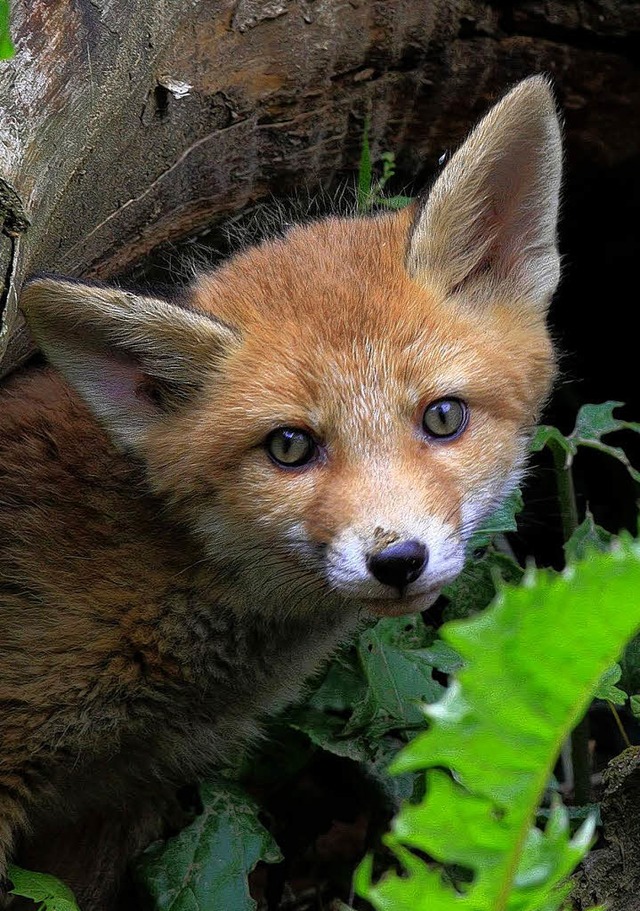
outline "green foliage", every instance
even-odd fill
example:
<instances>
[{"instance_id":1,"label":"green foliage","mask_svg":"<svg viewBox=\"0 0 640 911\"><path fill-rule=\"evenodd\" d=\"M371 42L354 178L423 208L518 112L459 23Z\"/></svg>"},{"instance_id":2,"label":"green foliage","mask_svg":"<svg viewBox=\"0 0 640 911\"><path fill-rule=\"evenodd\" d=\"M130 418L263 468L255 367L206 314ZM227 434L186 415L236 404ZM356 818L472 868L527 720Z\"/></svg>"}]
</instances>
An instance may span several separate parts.
<instances>
[{"instance_id":1,"label":"green foliage","mask_svg":"<svg viewBox=\"0 0 640 911\"><path fill-rule=\"evenodd\" d=\"M363 212L367 211L371 205L372 183L372 166L371 153L369 141L369 133L370 121L368 117L365 121L363 136L362 140L357 185L357 203L358 211Z\"/></svg>"},{"instance_id":2,"label":"green foliage","mask_svg":"<svg viewBox=\"0 0 640 911\"><path fill-rule=\"evenodd\" d=\"M561 907L568 891L563 881L589 848L594 823L586 823L574 838L570 838L567 814L561 806L554 809L544 832L531 825L562 742L584 712L598 684L640 622L640 543L625 541L608 553L598 554L558 575L543 571L529 572L522 587L503 589L491 610L471 620L449 624L442 631L443 637L462 657L466 664L441 701L425 709L432 728L412 741L394 762L394 771L427 770L426 796L419 805L404 805L387 840L404 868L404 874L388 873L375 885L371 883L371 860L359 867L356 890L381 911L452 911L465 908L481 911L552 911ZM420 849L440 864L455 864L472 871L472 881L454 887L442 876L442 869L414 856L412 849Z\"/></svg>"},{"instance_id":3,"label":"green foliage","mask_svg":"<svg viewBox=\"0 0 640 911\"><path fill-rule=\"evenodd\" d=\"M592 513L587 509L585 519L577 528L564 546L565 557L568 564L585 558L587 554L595 550L602 552L608 550L612 543L614 536L604 528L595 524Z\"/></svg>"},{"instance_id":4,"label":"green foliage","mask_svg":"<svg viewBox=\"0 0 640 911\"><path fill-rule=\"evenodd\" d=\"M441 696L444 687L432 678L433 667L425 657L423 649L428 643L427 631L420 618L388 618L380 621L372 628L361 635L358 645L358 653L367 687L364 695L356 705L345 733L366 728L369 737L376 739L392 729L422 728L424 721L422 704L433 702Z\"/></svg>"},{"instance_id":5,"label":"green foliage","mask_svg":"<svg viewBox=\"0 0 640 911\"><path fill-rule=\"evenodd\" d=\"M470 539L469 548L470 553L475 549L488 546L496 535L517 531L517 522L516 517L523 509L523 501L520 489L515 489L508 496L500 507L486 519Z\"/></svg>"},{"instance_id":6,"label":"green foliage","mask_svg":"<svg viewBox=\"0 0 640 911\"><path fill-rule=\"evenodd\" d=\"M38 911L79 911L72 891L54 876L25 870L14 865L9 865L8 874L14 886L10 894L32 899L36 904Z\"/></svg>"},{"instance_id":7,"label":"green foliage","mask_svg":"<svg viewBox=\"0 0 640 911\"><path fill-rule=\"evenodd\" d=\"M460 660L449 647L435 639L435 633L417 616L386 618L363 632L354 647L345 651L330 665L327 675L305 704L286 713L284 719L297 730L306 733L313 743L330 752L362 762L378 762L382 750L387 758L392 747L383 740L389 734L396 743L398 734L404 736L423 727L424 719L421 706L440 698L444 687L433 679L433 671L457 666Z\"/></svg>"},{"instance_id":8,"label":"green foliage","mask_svg":"<svg viewBox=\"0 0 640 911\"><path fill-rule=\"evenodd\" d=\"M622 671L619 664L615 664L604 673L593 695L595 698L602 699L617 705L624 705L627 699L627 694L615 685L620 679L622 675Z\"/></svg>"},{"instance_id":9,"label":"green foliage","mask_svg":"<svg viewBox=\"0 0 640 911\"><path fill-rule=\"evenodd\" d=\"M636 636L628 644L620 660L620 666L622 671L621 684L622 688L628 693L640 693L640 636Z\"/></svg>"},{"instance_id":10,"label":"green foliage","mask_svg":"<svg viewBox=\"0 0 640 911\"><path fill-rule=\"evenodd\" d=\"M201 789L204 812L189 826L165 843L156 843L144 852L138 866L138 874L153 899L156 911L219 911L224 908L240 911L255 911L256 904L249 894L247 877L260 859L272 864L282 859L277 846L257 818L258 809L254 801L232 784L217 782L203 785Z\"/></svg>"},{"instance_id":11,"label":"green foliage","mask_svg":"<svg viewBox=\"0 0 640 911\"><path fill-rule=\"evenodd\" d=\"M395 155L391 151L383 152L381 156L382 174L377 180L373 181L373 168L369 138L370 119L366 118L362 141L357 183L357 207L359 212L366 212L377 206L381 206L392 209L402 209L411 203L413 198L403 195L385 196L383 192L386 185L395 173Z\"/></svg>"},{"instance_id":12,"label":"green foliage","mask_svg":"<svg viewBox=\"0 0 640 911\"><path fill-rule=\"evenodd\" d=\"M624 403L610 401L597 405L584 405L579 411L574 429L569 436L564 436L556 427L545 425L538 427L531 444L531 451L540 451L545 445L563 451L566 467L570 466L579 448L584 447L594 449L616 458L625 466L634 480L640 483L640 472L632 467L625 453L621 448L610 446L602 442L602 437L614 432L625 430L640 432L640 424L621 420L613 417L613 411Z\"/></svg>"},{"instance_id":13,"label":"green foliage","mask_svg":"<svg viewBox=\"0 0 640 911\"><path fill-rule=\"evenodd\" d=\"M0 60L8 59L14 56L15 50L11 39L10 28L10 19L9 0L0 0Z\"/></svg>"}]
</instances>

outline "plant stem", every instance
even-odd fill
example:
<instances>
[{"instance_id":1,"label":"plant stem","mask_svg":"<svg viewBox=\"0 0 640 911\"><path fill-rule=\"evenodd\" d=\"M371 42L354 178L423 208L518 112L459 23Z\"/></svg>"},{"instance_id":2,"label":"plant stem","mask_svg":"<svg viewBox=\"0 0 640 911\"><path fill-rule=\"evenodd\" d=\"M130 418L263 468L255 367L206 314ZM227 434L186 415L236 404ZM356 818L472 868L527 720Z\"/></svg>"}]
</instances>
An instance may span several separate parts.
<instances>
[{"instance_id":1,"label":"plant stem","mask_svg":"<svg viewBox=\"0 0 640 911\"><path fill-rule=\"evenodd\" d=\"M569 540L579 525L579 518L571 465L567 463L566 454L562 448L551 443L550 447L553 457L558 497L560 506L564 543ZM591 801L591 764L589 752L589 728L588 719L586 715L575 728L571 736L571 750L574 779L574 800L577 805L585 805Z\"/></svg>"},{"instance_id":2,"label":"plant stem","mask_svg":"<svg viewBox=\"0 0 640 911\"><path fill-rule=\"evenodd\" d=\"M566 543L576 530L579 524L579 519L571 466L567 464L565 451L559 446L550 443L549 448L551 449L554 463L557 490L560 507L564 542Z\"/></svg>"},{"instance_id":3,"label":"plant stem","mask_svg":"<svg viewBox=\"0 0 640 911\"><path fill-rule=\"evenodd\" d=\"M615 706L611 701L606 701L612 713L615 720L623 741L628 749L632 745L625 729L620 718L620 716Z\"/></svg>"}]
</instances>

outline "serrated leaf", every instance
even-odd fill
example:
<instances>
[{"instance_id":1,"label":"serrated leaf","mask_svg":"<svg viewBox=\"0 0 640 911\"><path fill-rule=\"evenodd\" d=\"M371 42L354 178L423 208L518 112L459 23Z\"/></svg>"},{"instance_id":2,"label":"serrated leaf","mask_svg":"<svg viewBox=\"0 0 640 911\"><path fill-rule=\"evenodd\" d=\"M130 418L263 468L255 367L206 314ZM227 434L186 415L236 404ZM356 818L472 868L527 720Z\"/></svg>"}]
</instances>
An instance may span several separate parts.
<instances>
[{"instance_id":1,"label":"serrated leaf","mask_svg":"<svg viewBox=\"0 0 640 911\"><path fill-rule=\"evenodd\" d=\"M409 743L393 764L393 771L427 770L426 798L420 805L405 805L396 819L389 842L405 869L404 875L389 873L372 885L370 862L358 868L356 890L381 911L555 911L561 907L568 890L563 880L587 851L592 832L589 823L571 840L567 820L558 809L543 833L531 825L562 743L584 713L598 683L640 621L640 543L624 540L611 552L596 554L558 575L543 571L529 571L522 586L502 590L491 609L471 620L446 624L442 635L461 655L466 665L440 701L425 708L432 727ZM442 863L456 863L473 872L472 882L456 890L444 880L440 869L411 854L408 847L417 848Z\"/></svg>"},{"instance_id":2,"label":"serrated leaf","mask_svg":"<svg viewBox=\"0 0 640 911\"><path fill-rule=\"evenodd\" d=\"M634 695L630 697L630 706L632 713L636 718L640 718L640 695Z\"/></svg>"},{"instance_id":3,"label":"serrated leaf","mask_svg":"<svg viewBox=\"0 0 640 911\"><path fill-rule=\"evenodd\" d=\"M546 445L558 448L564 452L566 467L570 466L580 446L596 449L615 458L624 464L634 480L640 482L640 472L633 468L622 448L610 446L602 442L602 437L613 432L628 430L640 432L640 424L619 419L613 416L613 411L624 403L608 401L600 404L589 404L582 406L578 413L574 430L567 438L555 427L543 425L537 428L530 447L532 451L538 451Z\"/></svg>"},{"instance_id":4,"label":"serrated leaf","mask_svg":"<svg viewBox=\"0 0 640 911\"><path fill-rule=\"evenodd\" d=\"M433 669L418 651L403 646L402 637L410 635L415 638L419 618L411 620L402 617L385 619L359 636L358 653L367 687L364 697L356 704L350 720L344 730L345 736L365 729L368 737L374 739L391 730L418 727L423 724L422 703L432 702L442 694L443 687L432 678ZM428 632L424 627L422 635L427 636Z\"/></svg>"},{"instance_id":5,"label":"serrated leaf","mask_svg":"<svg viewBox=\"0 0 640 911\"><path fill-rule=\"evenodd\" d=\"M583 443L600 441L601 437L609 433L625 429L640 432L640 424L619 419L613 416L613 412L617 407L622 407L625 403L614 401L608 401L600 404L587 404L582 406L579 411L572 437Z\"/></svg>"},{"instance_id":6,"label":"serrated leaf","mask_svg":"<svg viewBox=\"0 0 640 911\"><path fill-rule=\"evenodd\" d=\"M11 890L11 894L32 899L37 905L39 911L79 911L73 892L63 882L51 875L26 870L14 865L9 865L8 872L9 877L15 887Z\"/></svg>"},{"instance_id":7,"label":"serrated leaf","mask_svg":"<svg viewBox=\"0 0 640 911\"><path fill-rule=\"evenodd\" d=\"M204 811L191 825L165 843L155 843L142 854L137 868L139 877L153 899L155 911L219 911L226 908L235 911L255 911L256 902L250 897L247 878L260 860L274 864L282 859L274 840L258 820L258 808L254 801L236 787L226 782L212 782L200 786Z\"/></svg>"},{"instance_id":8,"label":"serrated leaf","mask_svg":"<svg viewBox=\"0 0 640 911\"><path fill-rule=\"evenodd\" d=\"M486 547L496 535L517 531L517 522L516 517L522 510L524 505L520 489L515 489L509 494L500 507L487 518L472 536L467 547L467 552L471 553L476 549Z\"/></svg>"},{"instance_id":9,"label":"serrated leaf","mask_svg":"<svg viewBox=\"0 0 640 911\"><path fill-rule=\"evenodd\" d=\"M617 705L624 705L627 700L627 694L615 685L620 679L622 675L622 671L619 664L614 664L611 668L607 669L601 678L594 693L594 698L604 699Z\"/></svg>"},{"instance_id":10,"label":"serrated leaf","mask_svg":"<svg viewBox=\"0 0 640 911\"><path fill-rule=\"evenodd\" d=\"M586 557L590 550L605 551L609 548L614 537L610 532L595 523L592 513L587 509L585 518L564 545L565 558L567 563L573 563Z\"/></svg>"},{"instance_id":11,"label":"serrated leaf","mask_svg":"<svg viewBox=\"0 0 640 911\"><path fill-rule=\"evenodd\" d=\"M571 455L575 454L572 446L568 441L570 438L564 436L559 429L554 426L548 425L539 425L536 429L529 446L531 452L541 451L545 446L554 444L554 443Z\"/></svg>"},{"instance_id":12,"label":"serrated leaf","mask_svg":"<svg viewBox=\"0 0 640 911\"><path fill-rule=\"evenodd\" d=\"M438 698L442 688L431 678L433 668L450 669L460 664L460 659L450 647L436 638L436 632L424 623L420 615L385 619L361 634L356 647L343 650L330 666L323 680L303 705L291 708L281 716L281 722L298 732L304 733L314 745L332 753L366 764L379 763L383 747L380 737L390 731L414 728L422 724L422 714L419 707L424 698ZM386 673L378 674L378 665L384 665Z\"/></svg>"}]
</instances>

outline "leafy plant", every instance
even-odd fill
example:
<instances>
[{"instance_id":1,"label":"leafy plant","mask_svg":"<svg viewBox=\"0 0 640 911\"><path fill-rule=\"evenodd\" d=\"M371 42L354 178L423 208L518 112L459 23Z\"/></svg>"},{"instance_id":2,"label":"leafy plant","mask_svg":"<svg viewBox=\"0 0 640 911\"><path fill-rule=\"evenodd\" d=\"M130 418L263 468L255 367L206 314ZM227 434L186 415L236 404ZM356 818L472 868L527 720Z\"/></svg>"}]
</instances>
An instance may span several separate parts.
<instances>
[{"instance_id":1,"label":"leafy plant","mask_svg":"<svg viewBox=\"0 0 640 911\"><path fill-rule=\"evenodd\" d=\"M411 197L403 195L385 196L383 191L387 183L395 175L395 153L388 151L381 154L382 172L380 176L374 180L372 160L369 138L370 119L367 117L364 128L358 174L356 199L358 211L365 212L378 206L394 209L402 209L413 201Z\"/></svg>"},{"instance_id":2,"label":"leafy plant","mask_svg":"<svg viewBox=\"0 0 640 911\"><path fill-rule=\"evenodd\" d=\"M532 451L538 451L545 447L549 449L553 457L558 495L560 503L566 553L568 560L591 547L602 549L607 547L610 536L606 530L596 525L588 510L584 521L580 524L575 493L572 467L574 459L580 448L594 449L617 459L626 467L634 481L640 481L640 473L633 468L623 450L604 443L602 438L610 433L625 430L640 432L640 424L624 421L614 417L612 412L622 404L618 402L607 402L600 404L588 404L579 409L573 432L566 437L554 426L542 425L537 429L531 444ZM572 755L574 778L574 796L577 803L586 804L591 800L590 769L587 722L584 718L577 725L572 735ZM626 735L613 703L610 699L609 704L624 739Z\"/></svg>"},{"instance_id":3,"label":"leafy plant","mask_svg":"<svg viewBox=\"0 0 640 911\"><path fill-rule=\"evenodd\" d=\"M254 911L256 904L249 894L247 877L260 859L273 864L282 858L272 838L258 820L258 808L254 801L231 783L219 781L202 785L201 790L204 811L193 823L166 843L155 843L143 855L138 866L138 874L153 899L156 911L202 911L226 908L236 911Z\"/></svg>"},{"instance_id":4,"label":"leafy plant","mask_svg":"<svg viewBox=\"0 0 640 911\"><path fill-rule=\"evenodd\" d=\"M59 880L51 875L29 871L14 865L10 865L8 872L13 885L11 894L28 898L34 901L39 911L80 911L71 890Z\"/></svg>"},{"instance_id":5,"label":"leafy plant","mask_svg":"<svg viewBox=\"0 0 640 911\"><path fill-rule=\"evenodd\" d=\"M579 411L574 429L570 435L564 436L557 428L547 425L542 425L538 427L531 444L532 451L538 451L547 445L553 453L561 453L563 468L570 468L579 448L583 447L597 450L615 458L624 464L634 481L640 482L640 472L633 468L623 450L603 443L602 437L614 432L625 430L640 432L640 424L619 419L613 416L613 411L624 404L620 402L610 401L600 404L584 404Z\"/></svg>"},{"instance_id":6,"label":"leafy plant","mask_svg":"<svg viewBox=\"0 0 640 911\"><path fill-rule=\"evenodd\" d=\"M8 59L14 56L15 50L11 37L10 30L10 19L9 0L0 0L0 60Z\"/></svg>"},{"instance_id":7,"label":"leafy plant","mask_svg":"<svg viewBox=\"0 0 640 911\"><path fill-rule=\"evenodd\" d=\"M570 839L567 813L560 805L553 810L544 833L532 824L563 739L584 712L600 681L640 622L640 543L624 540L608 553L597 554L557 575L546 571L529 571L522 586L503 589L492 609L470 620L445 625L442 638L460 653L466 663L441 701L424 709L432 728L412 741L392 764L396 773L426 769L426 796L420 804L403 806L386 841L403 866L403 874L388 873L374 886L370 857L359 869L356 880L357 891L381 911L452 911L467 908L477 911L552 911L561 907L569 889L564 880L587 851L593 835L593 822L586 822L575 837ZM472 872L472 881L453 884L443 876L442 864L456 864ZM416 848L437 862L435 866L413 853Z\"/></svg>"}]
</instances>

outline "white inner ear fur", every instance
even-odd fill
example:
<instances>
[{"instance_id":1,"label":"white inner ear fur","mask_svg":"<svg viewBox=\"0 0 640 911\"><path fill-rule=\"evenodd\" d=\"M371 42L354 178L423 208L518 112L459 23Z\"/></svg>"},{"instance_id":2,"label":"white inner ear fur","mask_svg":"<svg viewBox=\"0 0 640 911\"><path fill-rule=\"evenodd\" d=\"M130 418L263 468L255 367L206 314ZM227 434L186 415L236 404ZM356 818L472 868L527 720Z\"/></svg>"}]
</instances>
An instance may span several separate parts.
<instances>
[{"instance_id":1,"label":"white inner ear fur","mask_svg":"<svg viewBox=\"0 0 640 911\"><path fill-rule=\"evenodd\" d=\"M562 165L561 132L554 101L547 79L538 75L521 82L490 111L448 163L434 185L416 219L407 257L408 272L422 284L439 289L444 295L460 294L470 301L527 302L545 312L558 281L560 268L556 233Z\"/></svg>"}]
</instances>

